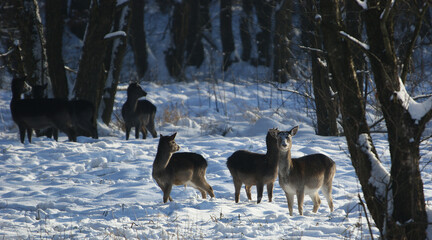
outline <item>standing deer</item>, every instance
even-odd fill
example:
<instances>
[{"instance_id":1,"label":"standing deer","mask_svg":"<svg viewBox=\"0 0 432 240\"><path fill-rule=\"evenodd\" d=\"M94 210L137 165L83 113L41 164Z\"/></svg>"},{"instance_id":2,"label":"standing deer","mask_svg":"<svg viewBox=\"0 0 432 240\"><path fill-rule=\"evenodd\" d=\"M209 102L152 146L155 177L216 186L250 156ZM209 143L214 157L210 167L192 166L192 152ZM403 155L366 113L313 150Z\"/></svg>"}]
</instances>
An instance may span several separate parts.
<instances>
[{"instance_id":1,"label":"standing deer","mask_svg":"<svg viewBox=\"0 0 432 240\"><path fill-rule=\"evenodd\" d=\"M199 154L188 152L176 153L180 148L174 140L176 133L170 136L160 136L157 153L153 165L152 175L156 182L163 192L163 201L165 204L168 200L172 201L170 194L173 185L189 185L199 190L202 194L202 198L205 199L207 192L213 199L214 195L212 187L207 182L205 177L207 166L207 161Z\"/></svg>"},{"instance_id":2,"label":"standing deer","mask_svg":"<svg viewBox=\"0 0 432 240\"><path fill-rule=\"evenodd\" d=\"M289 131L277 131L277 138L279 153L279 168L278 173L280 185L284 191L287 199L289 212L292 217L293 211L293 207L294 195L297 195L298 209L300 215L303 215L303 203L305 194L310 196L314 205L313 212L316 213L320 205L321 201L318 194L318 190L321 190L327 200L331 212L333 212L332 187L332 183L336 170L336 166L334 161L328 157L322 154L316 154L308 155L298 158L291 158L292 137L298 132L298 125Z\"/></svg>"},{"instance_id":3,"label":"standing deer","mask_svg":"<svg viewBox=\"0 0 432 240\"><path fill-rule=\"evenodd\" d=\"M126 134L126 140L128 140L131 128L135 125L135 138L138 139L141 131L144 140L147 138L147 128L155 139L158 136L155 127L154 121L156 113L156 107L150 102L146 100L140 100L138 99L147 95L147 93L136 83L132 83L128 86L127 93L127 99L122 108L122 116L125 122Z\"/></svg>"},{"instance_id":4,"label":"standing deer","mask_svg":"<svg viewBox=\"0 0 432 240\"><path fill-rule=\"evenodd\" d=\"M278 159L279 155L278 154L276 134L277 129L270 129L267 134L266 139L267 150L266 154L255 153L244 150L239 150L233 153L227 160L227 166L233 178L235 190L235 203L239 202L240 191L242 184L245 184L245 189L248 199L252 201L251 194L251 187L256 184L257 190L257 203L260 203L262 198L264 186L266 183L269 202L272 202L273 185L277 177Z\"/></svg>"}]
</instances>

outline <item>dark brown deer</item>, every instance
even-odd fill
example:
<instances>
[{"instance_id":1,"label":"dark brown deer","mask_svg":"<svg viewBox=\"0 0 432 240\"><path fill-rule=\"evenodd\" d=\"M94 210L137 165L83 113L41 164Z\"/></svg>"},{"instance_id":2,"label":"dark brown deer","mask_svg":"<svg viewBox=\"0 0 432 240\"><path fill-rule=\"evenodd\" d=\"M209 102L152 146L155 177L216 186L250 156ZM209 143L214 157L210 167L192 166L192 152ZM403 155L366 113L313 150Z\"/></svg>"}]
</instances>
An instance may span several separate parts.
<instances>
[{"instance_id":1,"label":"dark brown deer","mask_svg":"<svg viewBox=\"0 0 432 240\"><path fill-rule=\"evenodd\" d=\"M165 204L168 200L172 201L170 194L173 185L189 185L197 189L201 192L203 200L204 198L205 200L207 192L213 199L214 195L212 187L207 183L205 175L206 175L207 163L203 156L195 153L187 152L176 153L180 148L174 140L176 133L170 136L160 136L157 153L153 165L153 170L152 175L156 182L163 192L163 201Z\"/></svg>"},{"instance_id":2,"label":"dark brown deer","mask_svg":"<svg viewBox=\"0 0 432 240\"><path fill-rule=\"evenodd\" d=\"M257 192L257 203L260 203L262 198L264 185L267 185L267 191L269 202L272 202L273 185L277 177L278 157L277 141L275 132L278 130L274 129L270 129L267 134L266 139L267 150L266 154L255 153L244 150L240 150L233 153L227 160L227 166L233 178L235 190L235 203L239 202L240 191L242 184L244 184L246 193L249 200L252 200L251 195L251 187L256 184Z\"/></svg>"},{"instance_id":3,"label":"dark brown deer","mask_svg":"<svg viewBox=\"0 0 432 240\"><path fill-rule=\"evenodd\" d=\"M154 121L156 113L157 108L150 102L146 100L140 100L138 99L147 95L147 93L136 83L132 83L128 86L127 93L127 99L122 108L122 116L125 122L126 134L126 140L128 140L131 128L135 125L135 138L138 139L141 131L144 140L147 138L147 128L155 139L158 136L155 127Z\"/></svg>"},{"instance_id":4,"label":"dark brown deer","mask_svg":"<svg viewBox=\"0 0 432 240\"><path fill-rule=\"evenodd\" d=\"M332 183L336 170L336 165L334 161L328 157L322 154L316 154L308 155L298 158L291 158L292 137L298 132L298 125L289 131L281 131L277 132L277 136L279 152L280 153L278 174L279 178L279 183L286 195L290 215L292 216L293 210L294 195L297 195L298 209L300 215L303 215L303 203L305 194L310 196L313 202L313 212L316 213L320 205L321 201L317 191L321 189L321 190L327 200L331 212L333 212L332 187Z\"/></svg>"},{"instance_id":5,"label":"dark brown deer","mask_svg":"<svg viewBox=\"0 0 432 240\"><path fill-rule=\"evenodd\" d=\"M12 81L12 98L10 104L11 114L14 121L19 126L20 140L23 144L24 142L26 131L28 136L28 141L31 142L32 130L35 129L56 128L66 133L70 141L76 141L76 135L73 124L72 116L68 107L68 101L61 99L21 99L21 94L25 92L28 85L25 81L25 77L20 78L14 78Z\"/></svg>"}]
</instances>

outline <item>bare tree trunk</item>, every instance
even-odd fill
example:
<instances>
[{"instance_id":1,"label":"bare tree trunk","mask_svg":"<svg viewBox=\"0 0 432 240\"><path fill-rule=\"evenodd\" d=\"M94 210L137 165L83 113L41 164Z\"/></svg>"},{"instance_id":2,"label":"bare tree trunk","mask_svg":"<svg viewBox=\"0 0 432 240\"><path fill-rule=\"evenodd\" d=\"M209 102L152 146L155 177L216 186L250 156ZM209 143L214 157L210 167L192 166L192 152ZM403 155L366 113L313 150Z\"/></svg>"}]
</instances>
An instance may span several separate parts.
<instances>
[{"instance_id":1,"label":"bare tree trunk","mask_svg":"<svg viewBox=\"0 0 432 240\"><path fill-rule=\"evenodd\" d=\"M106 34L110 33L116 4L117 0L106 0L102 1L92 1L91 5L90 20L84 38L84 44L74 89L75 98L87 100L93 103L96 109L99 109L99 105L105 84L107 67L104 62L107 51L108 44L110 40L105 39Z\"/></svg>"},{"instance_id":2,"label":"bare tree trunk","mask_svg":"<svg viewBox=\"0 0 432 240\"><path fill-rule=\"evenodd\" d=\"M188 30L188 15L189 13L184 0L181 2L175 2L171 22L171 26L170 30L171 34L171 45L165 52L165 62L170 75L177 78L181 78L182 73L184 65L184 55L185 49L186 37Z\"/></svg>"},{"instance_id":3,"label":"bare tree trunk","mask_svg":"<svg viewBox=\"0 0 432 240\"><path fill-rule=\"evenodd\" d=\"M147 48L146 35L144 27L144 13L145 1L141 0L132 0L131 3L132 13L132 17L129 34L130 33L129 38L134 55L136 70L138 75L138 79L142 79L146 73L148 65L147 58L148 54L147 53Z\"/></svg>"},{"instance_id":4,"label":"bare tree trunk","mask_svg":"<svg viewBox=\"0 0 432 240\"><path fill-rule=\"evenodd\" d=\"M109 125L113 109L115 97L119 80L120 72L121 72L123 59L126 51L127 43L127 36L121 36L116 38L112 42L112 47L108 48L109 61L108 65L109 67L108 76L105 85L104 92L102 96L102 101L99 112L103 121L107 125ZM113 31L121 31L125 33L128 32L131 20L131 9L128 1L124 5L116 7L118 8L115 15L115 21Z\"/></svg>"},{"instance_id":5,"label":"bare tree trunk","mask_svg":"<svg viewBox=\"0 0 432 240\"><path fill-rule=\"evenodd\" d=\"M64 20L65 15L66 11L66 0L46 0L46 12L45 16L46 22L46 49L48 61L50 78L51 80L54 97L59 98L68 98L68 83L64 66L62 51L63 42Z\"/></svg>"},{"instance_id":6,"label":"bare tree trunk","mask_svg":"<svg viewBox=\"0 0 432 240\"><path fill-rule=\"evenodd\" d=\"M274 57L273 66L273 80L277 82L284 83L288 81L290 76L294 73L292 68L294 64L290 48L292 37L291 30L292 32L292 4L291 0L283 0L279 5L275 13L275 29L274 38L273 53Z\"/></svg>"},{"instance_id":7,"label":"bare tree trunk","mask_svg":"<svg viewBox=\"0 0 432 240\"><path fill-rule=\"evenodd\" d=\"M257 0L253 0L255 8L257 15L258 23L261 30L256 36L257 45L258 51L258 55L257 64L259 65L270 66L271 62L271 58L272 54L270 53L272 25L272 17L274 6L274 0L267 1Z\"/></svg>"},{"instance_id":8,"label":"bare tree trunk","mask_svg":"<svg viewBox=\"0 0 432 240\"><path fill-rule=\"evenodd\" d=\"M252 43L250 30L251 32L252 12L252 0L242 0L242 13L240 21L240 36L242 44L242 52L241 59L244 61L249 61L251 56Z\"/></svg>"},{"instance_id":9,"label":"bare tree trunk","mask_svg":"<svg viewBox=\"0 0 432 240\"><path fill-rule=\"evenodd\" d=\"M204 60L204 50L202 42L201 16L200 11L201 9L200 4L200 0L190 0L186 2L186 7L189 13L186 17L189 18L188 23L189 24L187 33L186 46L186 65L200 67L200 66Z\"/></svg>"},{"instance_id":10,"label":"bare tree trunk","mask_svg":"<svg viewBox=\"0 0 432 240\"><path fill-rule=\"evenodd\" d=\"M322 22L321 24L325 49L327 50L328 55L328 59L332 68L333 77L339 96L344 131L347 141L352 163L358 176L367 205L373 219L377 227L382 231L387 212L386 193L388 174L382 167L372 141L363 106L363 100L354 67L349 44L339 35L342 30L341 19L338 0L320 0L320 16L322 16ZM384 177L375 181L370 181L376 177ZM372 176L372 169L374 173L379 176Z\"/></svg>"},{"instance_id":11,"label":"bare tree trunk","mask_svg":"<svg viewBox=\"0 0 432 240\"><path fill-rule=\"evenodd\" d=\"M223 52L223 69L225 72L233 62L234 58L232 55L235 49L234 43L234 39L232 29L232 9L231 11L232 4L232 0L220 0L220 24L221 36Z\"/></svg>"},{"instance_id":12,"label":"bare tree trunk","mask_svg":"<svg viewBox=\"0 0 432 240\"><path fill-rule=\"evenodd\" d=\"M50 83L48 72L47 58L45 48L45 40L43 32L43 27L40 21L39 10L36 0L17 0L15 3L16 17L21 38L20 39L20 43L22 56L25 70L29 82L33 85L42 85L46 83Z\"/></svg>"},{"instance_id":13,"label":"bare tree trunk","mask_svg":"<svg viewBox=\"0 0 432 240\"><path fill-rule=\"evenodd\" d=\"M389 1L370 0L365 15L365 21L370 51L369 57L382 110L387 126L392 166L391 167L391 185L393 204L392 215L387 220L386 239L426 239L427 219L423 187L419 166L420 157L419 152L420 139L426 124L432 117L432 109L426 109L424 116L412 116L409 110L411 102L407 102L408 95L398 75L397 58L394 43L394 8L393 3Z\"/></svg>"}]
</instances>

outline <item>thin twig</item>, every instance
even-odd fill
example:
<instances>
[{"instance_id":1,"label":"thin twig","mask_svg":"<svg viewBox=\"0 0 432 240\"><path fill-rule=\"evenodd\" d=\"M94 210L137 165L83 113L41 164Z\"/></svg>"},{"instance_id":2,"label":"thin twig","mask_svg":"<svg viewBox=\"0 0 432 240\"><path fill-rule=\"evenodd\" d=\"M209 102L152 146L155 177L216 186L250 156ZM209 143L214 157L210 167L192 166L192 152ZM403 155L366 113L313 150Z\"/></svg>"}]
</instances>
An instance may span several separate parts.
<instances>
[{"instance_id":1,"label":"thin twig","mask_svg":"<svg viewBox=\"0 0 432 240\"><path fill-rule=\"evenodd\" d=\"M367 221L368 226L370 234L372 240L374 239L373 236L371 225L371 223L370 223L366 209L366 207L363 201L360 196L360 194L358 194L358 199L359 197L360 204L362 207L364 211L365 217Z\"/></svg>"}]
</instances>

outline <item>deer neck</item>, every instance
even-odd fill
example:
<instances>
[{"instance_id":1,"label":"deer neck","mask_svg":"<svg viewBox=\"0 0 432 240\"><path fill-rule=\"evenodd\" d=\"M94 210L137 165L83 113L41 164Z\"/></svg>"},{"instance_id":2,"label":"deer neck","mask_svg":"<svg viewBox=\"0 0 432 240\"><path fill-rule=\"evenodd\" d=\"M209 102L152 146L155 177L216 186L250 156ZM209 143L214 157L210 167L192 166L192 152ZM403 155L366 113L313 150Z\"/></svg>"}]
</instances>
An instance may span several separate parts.
<instances>
[{"instance_id":1,"label":"deer neck","mask_svg":"<svg viewBox=\"0 0 432 240\"><path fill-rule=\"evenodd\" d=\"M129 107L129 108L135 112L137 108L138 100L138 98L136 97L129 97L128 95L127 101L126 101Z\"/></svg>"},{"instance_id":2,"label":"deer neck","mask_svg":"<svg viewBox=\"0 0 432 240\"><path fill-rule=\"evenodd\" d=\"M155 160L153 164L153 170L156 171L160 171L165 170L170 161L171 158L173 153L163 150L165 149L158 148L157 154L156 155Z\"/></svg>"},{"instance_id":3,"label":"deer neck","mask_svg":"<svg viewBox=\"0 0 432 240\"><path fill-rule=\"evenodd\" d=\"M272 167L276 168L278 164L278 160L279 152L277 148L274 148L268 147L266 155L267 157L267 164Z\"/></svg>"},{"instance_id":4,"label":"deer neck","mask_svg":"<svg viewBox=\"0 0 432 240\"><path fill-rule=\"evenodd\" d=\"M291 150L287 150L289 151L280 151L279 154L279 172L285 173L285 174L290 172L291 171L293 167L293 163L291 157Z\"/></svg>"}]
</instances>

